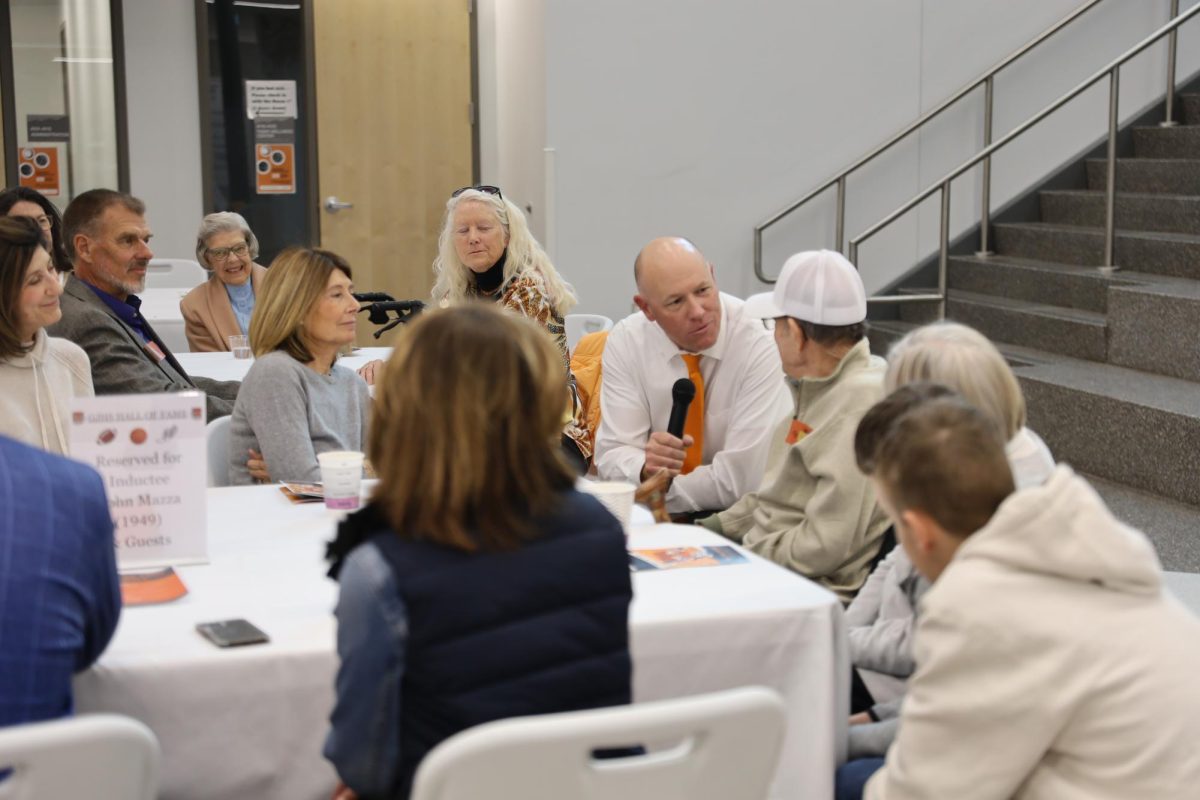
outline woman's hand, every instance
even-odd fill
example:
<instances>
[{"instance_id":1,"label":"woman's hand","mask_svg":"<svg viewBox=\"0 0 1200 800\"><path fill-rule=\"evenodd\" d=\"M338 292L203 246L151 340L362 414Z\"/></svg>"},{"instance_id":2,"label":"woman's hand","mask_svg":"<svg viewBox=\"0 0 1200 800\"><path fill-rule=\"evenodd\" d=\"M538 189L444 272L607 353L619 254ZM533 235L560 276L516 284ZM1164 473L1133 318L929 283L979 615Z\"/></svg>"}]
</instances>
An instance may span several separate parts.
<instances>
[{"instance_id":1,"label":"woman's hand","mask_svg":"<svg viewBox=\"0 0 1200 800\"><path fill-rule=\"evenodd\" d=\"M248 459L246 465L251 478L260 483L271 483L271 478L267 466L263 458L262 454L252 449L248 449Z\"/></svg>"},{"instance_id":2,"label":"woman's hand","mask_svg":"<svg viewBox=\"0 0 1200 800\"><path fill-rule=\"evenodd\" d=\"M382 360L377 359L371 361L359 368L357 372L365 381L370 386L374 386L376 382L377 378L381 376L384 364Z\"/></svg>"}]
</instances>

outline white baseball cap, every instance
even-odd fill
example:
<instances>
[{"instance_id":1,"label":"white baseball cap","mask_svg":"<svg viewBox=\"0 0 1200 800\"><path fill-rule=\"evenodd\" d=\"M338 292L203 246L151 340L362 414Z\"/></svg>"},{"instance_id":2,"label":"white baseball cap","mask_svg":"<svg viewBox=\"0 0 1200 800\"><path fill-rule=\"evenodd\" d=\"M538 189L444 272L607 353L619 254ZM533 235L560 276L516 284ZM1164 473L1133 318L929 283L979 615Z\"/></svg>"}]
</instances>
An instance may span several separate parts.
<instances>
[{"instance_id":1,"label":"white baseball cap","mask_svg":"<svg viewBox=\"0 0 1200 800\"><path fill-rule=\"evenodd\" d=\"M857 269L839 253L827 250L800 252L789 257L782 268L773 291L754 295L746 301L746 313L751 316L765 319L791 317L815 324L831 326L843 326L864 322L867 314L865 290Z\"/></svg>"}]
</instances>

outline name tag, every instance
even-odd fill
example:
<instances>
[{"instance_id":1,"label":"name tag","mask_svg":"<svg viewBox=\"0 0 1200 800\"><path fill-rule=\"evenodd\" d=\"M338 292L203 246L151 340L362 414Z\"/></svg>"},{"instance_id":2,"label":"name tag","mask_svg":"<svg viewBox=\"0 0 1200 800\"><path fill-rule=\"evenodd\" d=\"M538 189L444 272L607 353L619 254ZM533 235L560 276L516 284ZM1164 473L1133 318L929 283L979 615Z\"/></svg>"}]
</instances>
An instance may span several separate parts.
<instances>
[{"instance_id":1,"label":"name tag","mask_svg":"<svg viewBox=\"0 0 1200 800\"><path fill-rule=\"evenodd\" d=\"M145 343L145 348L151 353L158 362L165 360L166 356L159 346L153 341Z\"/></svg>"}]
</instances>

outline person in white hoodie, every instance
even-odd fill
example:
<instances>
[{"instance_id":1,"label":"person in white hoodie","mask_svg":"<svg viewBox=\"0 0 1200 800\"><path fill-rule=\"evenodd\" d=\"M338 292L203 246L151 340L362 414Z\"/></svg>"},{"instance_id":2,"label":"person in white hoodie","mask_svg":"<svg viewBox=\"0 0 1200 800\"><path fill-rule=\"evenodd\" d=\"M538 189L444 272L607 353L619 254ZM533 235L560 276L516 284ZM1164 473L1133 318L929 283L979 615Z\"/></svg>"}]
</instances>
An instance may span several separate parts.
<instances>
[{"instance_id":1,"label":"person in white hoodie","mask_svg":"<svg viewBox=\"0 0 1200 800\"><path fill-rule=\"evenodd\" d=\"M1160 564L1146 536L1115 519L1089 484L1063 465L1044 484L1016 492L1002 434L988 417L958 397L922 398L920 384L898 390L866 413L855 441L856 458L896 527L899 541L918 570L934 584L921 603L914 648L916 667L902 711L900 731L883 767L866 785L867 800L1019 798L1023 800L1110 800L1195 798L1200 781L1200 622L1163 588Z\"/></svg>"},{"instance_id":2,"label":"person in white hoodie","mask_svg":"<svg viewBox=\"0 0 1200 800\"><path fill-rule=\"evenodd\" d=\"M1041 484L1049 478L1056 464L1043 440L1026 426L1026 408L1020 385L1001 353L983 334L963 324L941 321L915 329L895 343L889 351L884 382L885 395L904 385L929 380L961 393L965 400L991 418L1006 436L1006 453L1017 490ZM850 757L883 756L894 737L906 679L914 669L911 645L918 601L930 585L918 573L901 546L896 548L880 563L845 613L851 660L862 686L850 719L849 738Z\"/></svg>"},{"instance_id":3,"label":"person in white hoodie","mask_svg":"<svg viewBox=\"0 0 1200 800\"><path fill-rule=\"evenodd\" d=\"M61 319L59 296L64 292L47 250L41 229L34 220L23 217L1 217L0 222L0 434L56 454L66 454L69 448L67 439L69 404L73 397L94 395L90 366L86 353L71 341L47 336L44 327Z\"/></svg>"}]
</instances>

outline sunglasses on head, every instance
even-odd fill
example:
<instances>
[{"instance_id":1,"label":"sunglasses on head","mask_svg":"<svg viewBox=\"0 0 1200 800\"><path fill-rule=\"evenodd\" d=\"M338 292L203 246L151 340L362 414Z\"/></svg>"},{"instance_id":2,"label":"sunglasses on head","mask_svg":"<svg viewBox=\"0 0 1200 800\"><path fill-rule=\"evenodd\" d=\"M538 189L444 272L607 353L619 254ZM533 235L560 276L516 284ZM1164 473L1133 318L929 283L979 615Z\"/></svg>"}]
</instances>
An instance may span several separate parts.
<instances>
[{"instance_id":1,"label":"sunglasses on head","mask_svg":"<svg viewBox=\"0 0 1200 800\"><path fill-rule=\"evenodd\" d=\"M457 189L451 194L451 198L456 197L469 190L475 190L496 196L503 199L503 196L499 187L491 185L475 185L473 186L467 186Z\"/></svg>"}]
</instances>

